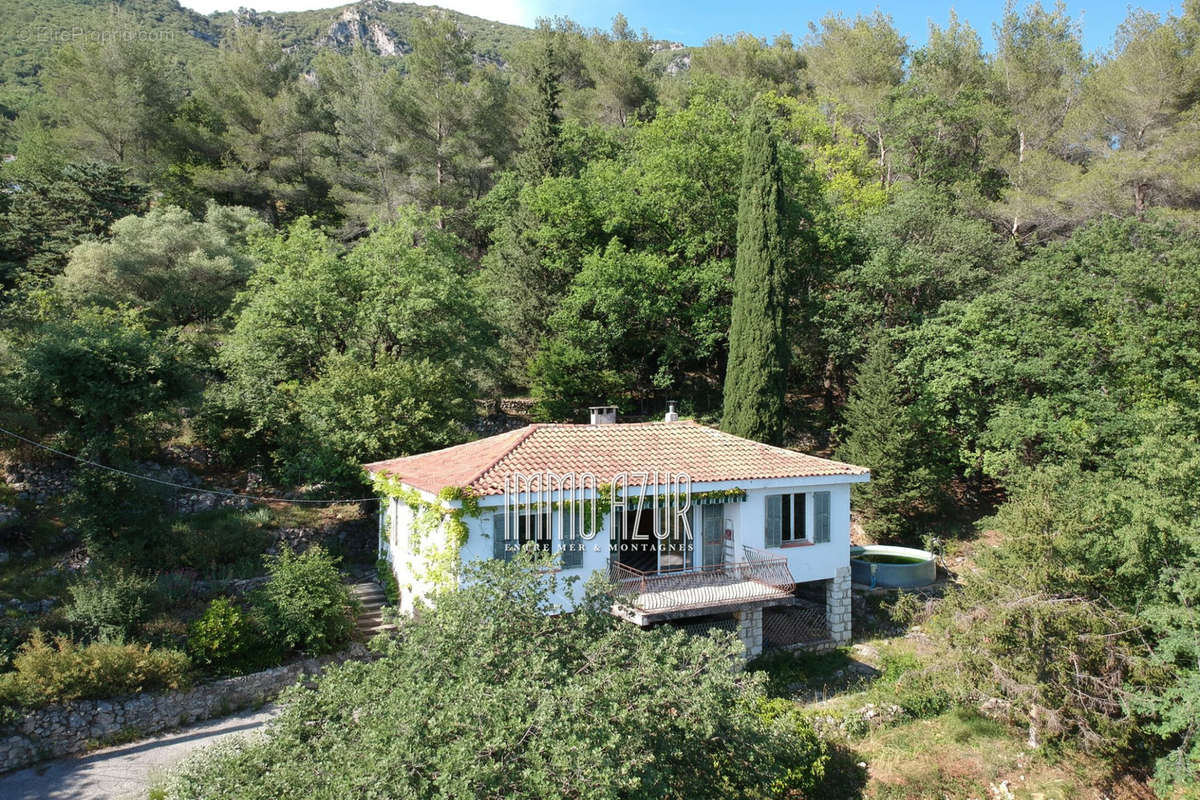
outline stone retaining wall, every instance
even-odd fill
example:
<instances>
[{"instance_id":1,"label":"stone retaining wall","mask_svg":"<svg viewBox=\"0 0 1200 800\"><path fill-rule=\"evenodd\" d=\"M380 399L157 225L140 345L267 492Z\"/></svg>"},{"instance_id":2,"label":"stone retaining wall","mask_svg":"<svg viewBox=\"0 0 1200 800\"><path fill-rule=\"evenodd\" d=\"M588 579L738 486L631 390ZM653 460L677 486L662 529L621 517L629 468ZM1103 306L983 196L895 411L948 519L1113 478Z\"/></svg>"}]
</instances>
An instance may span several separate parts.
<instances>
[{"instance_id":1,"label":"stone retaining wall","mask_svg":"<svg viewBox=\"0 0 1200 800\"><path fill-rule=\"evenodd\" d=\"M836 649L838 645L831 639L817 639L819 640L803 641L787 645L774 646L773 649L789 652L802 652L818 654L830 652Z\"/></svg>"},{"instance_id":2,"label":"stone retaining wall","mask_svg":"<svg viewBox=\"0 0 1200 800\"><path fill-rule=\"evenodd\" d=\"M83 700L33 711L16 723L0 728L0 773L26 767L38 761L82 752L117 738L138 738L203 720L224 716L241 709L261 704L304 677L317 675L329 664L366 656L360 646L345 653L314 659L308 659L252 674L200 685L190 689L105 700Z\"/></svg>"},{"instance_id":3,"label":"stone retaining wall","mask_svg":"<svg viewBox=\"0 0 1200 800\"><path fill-rule=\"evenodd\" d=\"M504 414L518 416L529 416L537 404L536 400L528 398L490 398L488 399L477 399L475 403L478 412L485 415Z\"/></svg>"}]
</instances>

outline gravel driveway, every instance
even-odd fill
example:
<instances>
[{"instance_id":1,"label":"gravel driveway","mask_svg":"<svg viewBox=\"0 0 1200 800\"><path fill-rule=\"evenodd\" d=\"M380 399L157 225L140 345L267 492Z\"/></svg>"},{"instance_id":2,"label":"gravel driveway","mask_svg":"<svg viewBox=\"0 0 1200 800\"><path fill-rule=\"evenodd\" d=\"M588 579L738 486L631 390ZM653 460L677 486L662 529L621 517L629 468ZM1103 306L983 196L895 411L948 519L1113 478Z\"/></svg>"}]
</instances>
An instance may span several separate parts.
<instances>
[{"instance_id":1,"label":"gravel driveway","mask_svg":"<svg viewBox=\"0 0 1200 800\"><path fill-rule=\"evenodd\" d=\"M147 789L164 771L198 748L224 737L257 729L279 712L276 706L267 706L260 709L206 722L148 739L97 751L81 756L44 762L22 770L0 776L0 798L6 800L146 800Z\"/></svg>"}]
</instances>

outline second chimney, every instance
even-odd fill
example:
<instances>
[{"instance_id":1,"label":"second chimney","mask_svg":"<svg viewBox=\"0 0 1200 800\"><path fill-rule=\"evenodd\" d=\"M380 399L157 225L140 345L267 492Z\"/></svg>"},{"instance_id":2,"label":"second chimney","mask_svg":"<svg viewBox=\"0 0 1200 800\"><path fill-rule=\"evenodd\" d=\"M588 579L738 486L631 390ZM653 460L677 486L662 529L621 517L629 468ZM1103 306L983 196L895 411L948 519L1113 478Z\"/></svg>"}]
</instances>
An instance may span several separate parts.
<instances>
[{"instance_id":1,"label":"second chimney","mask_svg":"<svg viewBox=\"0 0 1200 800\"><path fill-rule=\"evenodd\" d=\"M676 422L679 418L677 411L677 407L678 401L667 401L668 408L664 418L664 422Z\"/></svg>"},{"instance_id":2,"label":"second chimney","mask_svg":"<svg viewBox=\"0 0 1200 800\"><path fill-rule=\"evenodd\" d=\"M613 406L593 406L589 408L591 425L615 424L617 420L617 407Z\"/></svg>"}]
</instances>

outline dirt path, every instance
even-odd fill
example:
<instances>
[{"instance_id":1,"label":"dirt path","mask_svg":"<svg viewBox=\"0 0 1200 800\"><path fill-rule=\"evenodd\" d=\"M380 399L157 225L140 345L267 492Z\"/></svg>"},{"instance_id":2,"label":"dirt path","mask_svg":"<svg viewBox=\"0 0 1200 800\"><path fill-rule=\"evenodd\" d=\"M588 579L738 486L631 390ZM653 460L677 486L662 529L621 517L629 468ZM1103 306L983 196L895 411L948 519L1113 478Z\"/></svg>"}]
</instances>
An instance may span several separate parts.
<instances>
[{"instance_id":1,"label":"dirt path","mask_svg":"<svg viewBox=\"0 0 1200 800\"><path fill-rule=\"evenodd\" d=\"M260 727L278 712L274 705L207 722L152 738L93 752L82 756L45 762L26 769L0 776L0 798L8 800L146 800L148 786L167 769L195 750L225 736L248 732Z\"/></svg>"}]
</instances>

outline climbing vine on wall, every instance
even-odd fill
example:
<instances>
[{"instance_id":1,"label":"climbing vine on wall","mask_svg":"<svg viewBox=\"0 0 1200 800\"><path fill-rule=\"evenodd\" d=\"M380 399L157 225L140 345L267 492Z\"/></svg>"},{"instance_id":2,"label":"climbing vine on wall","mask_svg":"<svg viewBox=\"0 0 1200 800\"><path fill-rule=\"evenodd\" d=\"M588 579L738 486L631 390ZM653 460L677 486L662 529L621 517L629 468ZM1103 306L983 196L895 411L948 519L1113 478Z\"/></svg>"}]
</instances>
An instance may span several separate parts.
<instances>
[{"instance_id":1,"label":"climbing vine on wall","mask_svg":"<svg viewBox=\"0 0 1200 800\"><path fill-rule=\"evenodd\" d=\"M427 565L420 578L438 587L453 587L461 562L460 553L470 533L464 518L480 516L480 508L477 495L466 487L446 487L439 492L435 501L426 500L418 491L408 488L391 476L377 474L370 477L377 493L390 498L394 497L412 510L413 518L410 533L410 549L413 555L423 556ZM429 544L428 535L440 529L445 533L445 546L437 547ZM447 504L457 502L457 507Z\"/></svg>"},{"instance_id":2,"label":"climbing vine on wall","mask_svg":"<svg viewBox=\"0 0 1200 800\"><path fill-rule=\"evenodd\" d=\"M694 493L690 496L693 504L716 504L730 502L741 502L745 501L747 494L745 490L740 488L735 487L730 489L712 490Z\"/></svg>"}]
</instances>

